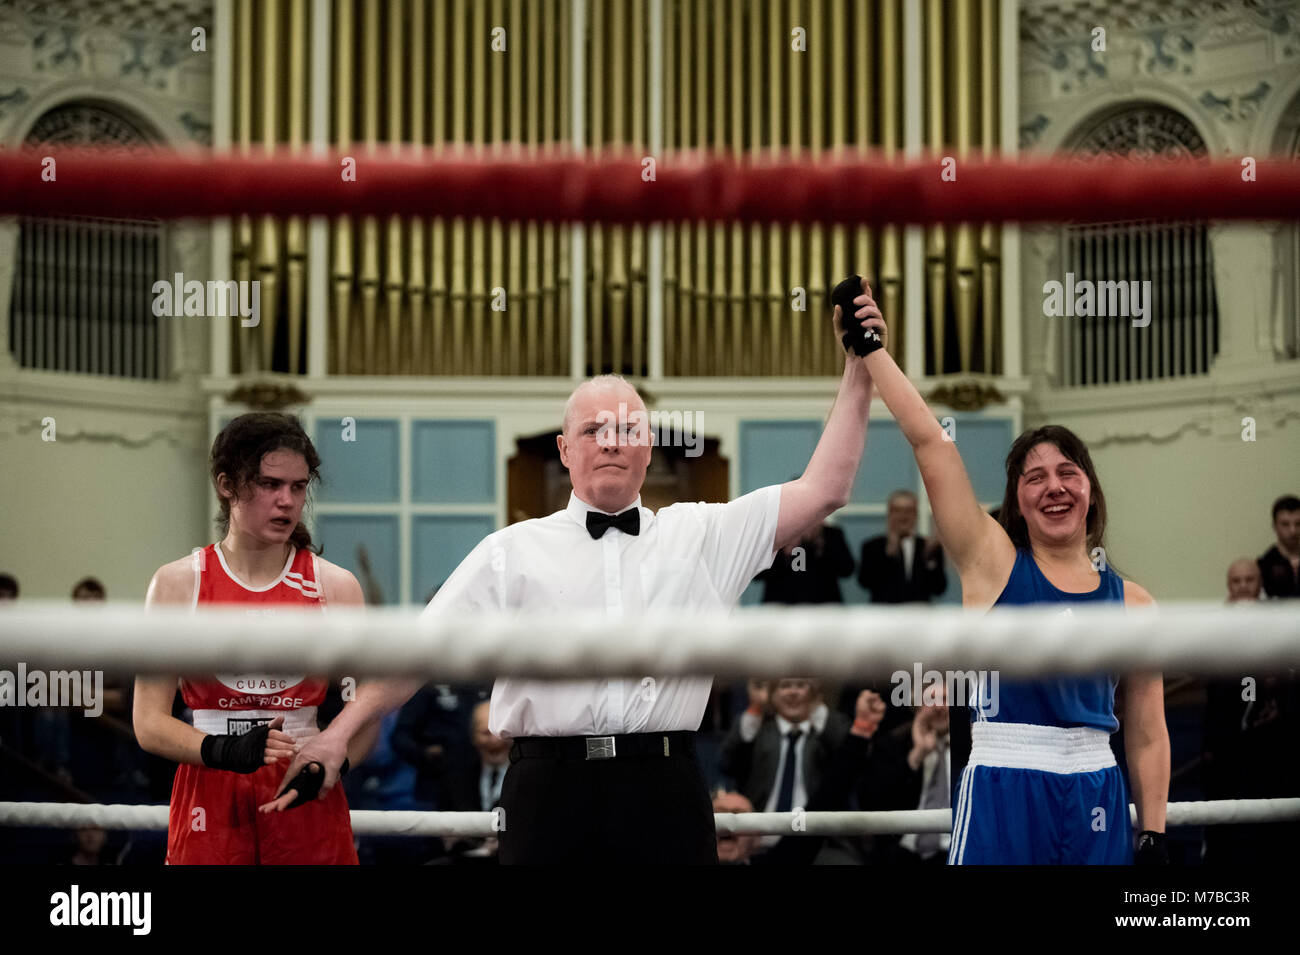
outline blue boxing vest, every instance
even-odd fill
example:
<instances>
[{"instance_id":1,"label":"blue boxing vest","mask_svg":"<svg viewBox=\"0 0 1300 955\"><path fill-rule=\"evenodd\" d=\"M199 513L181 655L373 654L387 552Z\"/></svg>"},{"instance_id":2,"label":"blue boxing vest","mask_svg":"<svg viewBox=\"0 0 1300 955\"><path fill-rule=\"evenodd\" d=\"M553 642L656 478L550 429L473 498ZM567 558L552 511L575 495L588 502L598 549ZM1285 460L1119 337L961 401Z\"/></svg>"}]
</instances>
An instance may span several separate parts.
<instances>
[{"instance_id":1,"label":"blue boxing vest","mask_svg":"<svg viewBox=\"0 0 1300 955\"><path fill-rule=\"evenodd\" d=\"M1120 727L1114 711L1115 678L1107 673L1084 676L1047 677L1029 680L1000 680L997 690L996 709L988 697L988 687L981 685L979 705L971 707L972 721L1009 722L1061 727L1086 726L1113 733ZM1108 602L1124 604L1124 582L1109 566L1102 570L1098 589L1087 593L1071 593L1059 590L1042 573L1029 551L1018 549L1014 566L1008 581L994 606L1020 606L1058 603L1063 605Z\"/></svg>"}]
</instances>

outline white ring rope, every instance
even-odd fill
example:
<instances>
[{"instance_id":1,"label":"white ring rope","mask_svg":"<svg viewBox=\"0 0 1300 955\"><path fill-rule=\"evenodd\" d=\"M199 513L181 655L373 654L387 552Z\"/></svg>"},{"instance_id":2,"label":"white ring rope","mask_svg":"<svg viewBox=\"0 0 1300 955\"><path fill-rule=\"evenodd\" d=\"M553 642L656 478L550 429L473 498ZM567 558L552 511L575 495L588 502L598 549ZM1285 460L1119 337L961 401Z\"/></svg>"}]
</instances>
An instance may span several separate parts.
<instances>
[{"instance_id":1,"label":"white ring rope","mask_svg":"<svg viewBox=\"0 0 1300 955\"><path fill-rule=\"evenodd\" d=\"M716 813L715 822L718 833L746 834L847 836L871 834L894 834L951 831L951 811L946 809L860 812ZM0 826L60 828L87 826L118 830L166 830L168 820L168 806L78 804L74 803L0 802ZM493 835L510 820L485 812L437 812L354 810L350 814L355 835L387 835L476 837ZM1300 797L1169 803L1166 822L1169 827L1300 821ZM1130 804L1130 821L1136 827L1136 808Z\"/></svg>"},{"instance_id":2,"label":"white ring rope","mask_svg":"<svg viewBox=\"0 0 1300 955\"><path fill-rule=\"evenodd\" d=\"M255 616L242 609L148 611L124 605L84 609L53 602L33 608L28 604L0 611L0 661L23 661L29 670L68 667L150 673L244 672L297 672L363 675L436 674L440 680L472 680L501 675L558 677L696 673L728 677L807 675L825 676L882 675L915 668L990 669L1010 676L1172 668L1187 673L1257 673L1294 667L1300 660L1300 614L1284 606L1182 604L1153 609L1075 607L1071 613L1030 607L979 613L953 608L773 608L690 615L661 613L614 620L599 612L526 615L420 616L416 611L373 609L316 613L277 609L273 616Z\"/></svg>"}]
</instances>

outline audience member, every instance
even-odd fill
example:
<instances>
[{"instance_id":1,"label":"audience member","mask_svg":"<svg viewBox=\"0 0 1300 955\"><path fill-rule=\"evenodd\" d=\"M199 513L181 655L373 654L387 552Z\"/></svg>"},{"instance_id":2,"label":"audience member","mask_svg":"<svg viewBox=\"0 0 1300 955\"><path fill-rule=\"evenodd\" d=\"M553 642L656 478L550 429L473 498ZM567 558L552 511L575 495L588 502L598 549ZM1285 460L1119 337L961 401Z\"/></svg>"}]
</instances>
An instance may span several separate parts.
<instances>
[{"instance_id":1,"label":"audience member","mask_svg":"<svg viewBox=\"0 0 1300 955\"><path fill-rule=\"evenodd\" d=\"M488 728L490 701L485 700L478 703L472 710L470 736L473 756L471 762L461 770L449 775L441 789L443 805L447 811L476 812L491 812L499 805L502 785L510 763L511 741L495 735ZM497 839L449 840L449 851L460 857L495 859L497 852Z\"/></svg>"},{"instance_id":2,"label":"audience member","mask_svg":"<svg viewBox=\"0 0 1300 955\"><path fill-rule=\"evenodd\" d=\"M717 831L718 863L730 865L748 864L759 848L760 836L752 834L731 834ZM737 792L718 790L713 797L713 809L715 813L749 813L754 811L751 803L745 796Z\"/></svg>"},{"instance_id":3,"label":"audience member","mask_svg":"<svg viewBox=\"0 0 1300 955\"><path fill-rule=\"evenodd\" d=\"M762 603L793 604L812 604L843 603L838 579L851 576L854 569L854 562L842 530L826 523L821 523L805 531L799 542L778 552L771 567L756 577L765 583Z\"/></svg>"},{"instance_id":4,"label":"audience member","mask_svg":"<svg viewBox=\"0 0 1300 955\"><path fill-rule=\"evenodd\" d=\"M1264 591L1271 598L1300 598L1300 499L1293 495L1284 495L1276 500L1272 508L1273 526L1277 541L1258 561Z\"/></svg>"},{"instance_id":5,"label":"audience member","mask_svg":"<svg viewBox=\"0 0 1300 955\"><path fill-rule=\"evenodd\" d=\"M949 711L946 698L940 704L917 707L911 728L912 746L907 758L907 767L913 775L911 782L920 793L915 809L951 809L951 772L949 722ZM950 832L936 833L910 833L902 836L899 845L903 852L909 853L919 861L930 863L944 863L950 841Z\"/></svg>"},{"instance_id":6,"label":"audience member","mask_svg":"<svg viewBox=\"0 0 1300 955\"><path fill-rule=\"evenodd\" d=\"M91 826L82 826L74 831L75 848L67 864L85 866L116 865L116 860L106 851L107 833L103 829Z\"/></svg>"},{"instance_id":7,"label":"audience member","mask_svg":"<svg viewBox=\"0 0 1300 955\"><path fill-rule=\"evenodd\" d=\"M1207 683L1201 768L1204 795L1208 799L1250 799L1300 796L1300 765L1295 758L1296 740L1300 738L1300 693L1293 671L1286 674L1254 674ZM1291 859L1300 849L1300 822L1209 826L1205 828L1203 858L1207 865L1253 865L1263 858ZM1259 599L1260 575L1250 573L1250 559L1238 559L1228 567L1229 604L1252 604Z\"/></svg>"},{"instance_id":8,"label":"audience member","mask_svg":"<svg viewBox=\"0 0 1300 955\"><path fill-rule=\"evenodd\" d=\"M722 772L736 782L738 791L763 812L786 812L808 805L809 795L817 790L826 760L840 745L849 728L848 719L824 705L819 681L791 677L768 684L750 681L750 705L722 746ZM780 836L764 836L761 841L764 849L775 844Z\"/></svg>"},{"instance_id":9,"label":"audience member","mask_svg":"<svg viewBox=\"0 0 1300 955\"><path fill-rule=\"evenodd\" d=\"M393 751L416 769L415 794L417 799L440 810L445 808L446 797L442 791L445 780L467 772L474 761L470 739L471 715L475 706L487 698L488 688L478 685L428 684L420 689L401 709L390 740Z\"/></svg>"},{"instance_id":10,"label":"audience member","mask_svg":"<svg viewBox=\"0 0 1300 955\"><path fill-rule=\"evenodd\" d=\"M890 604L913 602L927 603L945 591L947 584L942 550L937 539L927 539L915 534L918 515L917 495L909 491L899 489L889 496L887 514L887 534L864 541L858 579L862 587L871 593L872 602Z\"/></svg>"},{"instance_id":11,"label":"audience member","mask_svg":"<svg viewBox=\"0 0 1300 955\"><path fill-rule=\"evenodd\" d=\"M1255 602L1260 599L1262 583L1259 562L1248 557L1241 557L1231 563L1227 571L1228 603L1245 602Z\"/></svg>"}]
</instances>

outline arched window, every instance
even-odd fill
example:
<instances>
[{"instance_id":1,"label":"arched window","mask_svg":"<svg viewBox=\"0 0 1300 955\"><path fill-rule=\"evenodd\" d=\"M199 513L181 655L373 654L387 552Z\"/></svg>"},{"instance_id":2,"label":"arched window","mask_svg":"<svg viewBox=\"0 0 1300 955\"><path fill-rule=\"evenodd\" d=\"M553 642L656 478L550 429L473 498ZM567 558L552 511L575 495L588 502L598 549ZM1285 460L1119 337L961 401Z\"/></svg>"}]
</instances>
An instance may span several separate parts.
<instances>
[{"instance_id":1,"label":"arched window","mask_svg":"<svg viewBox=\"0 0 1300 955\"><path fill-rule=\"evenodd\" d=\"M1122 221L1064 227L1062 296L1071 306L1060 321L1059 385L1074 387L1145 381L1205 374L1218 350L1218 317L1211 250L1204 221L1175 222ZM1083 126L1067 147L1084 159L1102 155L1183 160L1207 156L1206 145L1192 124L1178 112L1156 104L1140 104L1105 113Z\"/></svg>"},{"instance_id":2,"label":"arched window","mask_svg":"<svg viewBox=\"0 0 1300 955\"><path fill-rule=\"evenodd\" d=\"M83 217L24 217L20 219L9 320L9 344L15 360L21 367L142 379L160 379L170 376L167 319L153 315L153 283L165 277L163 225L155 220L111 219ZM114 109L95 103L80 102L61 105L40 116L25 140L24 147L112 146L150 148L155 139Z\"/></svg>"}]
</instances>

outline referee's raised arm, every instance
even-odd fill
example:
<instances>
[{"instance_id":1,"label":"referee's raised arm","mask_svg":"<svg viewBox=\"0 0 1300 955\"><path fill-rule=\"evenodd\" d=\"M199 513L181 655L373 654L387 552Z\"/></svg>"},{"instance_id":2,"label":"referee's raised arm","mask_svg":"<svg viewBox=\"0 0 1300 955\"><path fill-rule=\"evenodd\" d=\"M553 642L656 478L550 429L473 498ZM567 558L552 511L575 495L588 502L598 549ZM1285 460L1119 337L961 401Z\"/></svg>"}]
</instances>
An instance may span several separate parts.
<instances>
[{"instance_id":1,"label":"referee's raised arm","mask_svg":"<svg viewBox=\"0 0 1300 955\"><path fill-rule=\"evenodd\" d=\"M832 513L848 503L865 445L873 385L865 357L846 350L845 366L838 392L820 439L804 472L800 477L781 486L780 507L774 549L780 550L797 542L805 529L815 526ZM858 320L849 315L848 322L858 321L863 329L874 330L884 343L886 327L880 311L873 302L868 309L868 317ZM845 318L837 304L833 313L836 340L845 338ZM869 284L863 278L862 290L869 295Z\"/></svg>"}]
</instances>

